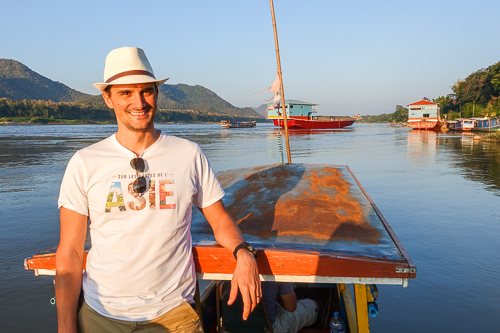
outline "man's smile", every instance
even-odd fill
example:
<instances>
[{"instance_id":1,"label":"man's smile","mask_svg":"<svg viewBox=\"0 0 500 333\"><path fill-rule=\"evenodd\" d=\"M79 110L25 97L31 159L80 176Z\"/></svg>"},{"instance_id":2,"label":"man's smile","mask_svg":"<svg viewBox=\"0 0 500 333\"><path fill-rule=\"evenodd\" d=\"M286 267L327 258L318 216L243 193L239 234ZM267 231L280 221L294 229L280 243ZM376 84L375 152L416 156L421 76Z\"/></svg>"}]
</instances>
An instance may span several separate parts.
<instances>
[{"instance_id":1,"label":"man's smile","mask_svg":"<svg viewBox=\"0 0 500 333\"><path fill-rule=\"evenodd\" d=\"M131 116L138 117L143 117L147 115L147 113L151 110L149 109L145 110L139 110L129 111L129 113Z\"/></svg>"}]
</instances>

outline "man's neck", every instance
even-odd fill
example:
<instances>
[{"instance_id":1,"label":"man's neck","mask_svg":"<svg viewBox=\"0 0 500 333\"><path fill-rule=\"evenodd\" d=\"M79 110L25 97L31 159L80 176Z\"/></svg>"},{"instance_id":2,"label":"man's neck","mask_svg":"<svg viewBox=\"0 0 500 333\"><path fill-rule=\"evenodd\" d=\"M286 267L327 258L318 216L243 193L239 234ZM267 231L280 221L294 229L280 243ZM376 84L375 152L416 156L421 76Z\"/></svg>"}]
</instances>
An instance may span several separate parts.
<instances>
[{"instance_id":1,"label":"man's neck","mask_svg":"<svg viewBox=\"0 0 500 333\"><path fill-rule=\"evenodd\" d=\"M137 156L141 156L142 152L152 145L159 137L162 131L154 129L154 127L150 130L142 132L143 131L128 131L130 130L121 131L119 126L116 136L117 141L123 146L133 152Z\"/></svg>"}]
</instances>

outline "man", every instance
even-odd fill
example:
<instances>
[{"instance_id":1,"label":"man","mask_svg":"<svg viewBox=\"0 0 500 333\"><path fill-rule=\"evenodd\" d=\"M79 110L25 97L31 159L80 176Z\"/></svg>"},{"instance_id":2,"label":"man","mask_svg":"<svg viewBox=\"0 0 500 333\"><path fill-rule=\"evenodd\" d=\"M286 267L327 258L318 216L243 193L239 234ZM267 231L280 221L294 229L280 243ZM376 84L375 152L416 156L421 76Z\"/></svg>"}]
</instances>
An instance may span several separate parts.
<instances>
[{"instance_id":1,"label":"man","mask_svg":"<svg viewBox=\"0 0 500 333\"><path fill-rule=\"evenodd\" d=\"M61 237L56 258L56 292L59 332L89 332L126 332L138 330L146 332L202 332L196 312L191 307L196 284L190 230L192 204L196 205L205 216L213 229L216 240L227 249L234 252L237 262L233 277L229 305L234 302L239 288L245 303L243 317L245 320L260 300L261 290L255 258L236 225L225 209L221 200L224 193L207 159L197 144L168 135L154 128L158 89L167 79L157 80L142 49L127 47L111 50L106 59L103 83L93 84L100 90L108 107L113 108L117 119L118 131L110 137L77 152L69 162L62 182L59 200L61 227ZM86 272L82 274L85 241L88 219L92 244L86 263ZM83 281L84 304L77 315L78 300Z\"/></svg>"},{"instance_id":2,"label":"man","mask_svg":"<svg viewBox=\"0 0 500 333\"><path fill-rule=\"evenodd\" d=\"M319 307L316 301L309 299L304 299L298 300L291 283L267 282L263 282L262 287L263 297L266 304L269 317L273 326L274 333L296 333L304 327L311 325L316 321Z\"/></svg>"}]
</instances>

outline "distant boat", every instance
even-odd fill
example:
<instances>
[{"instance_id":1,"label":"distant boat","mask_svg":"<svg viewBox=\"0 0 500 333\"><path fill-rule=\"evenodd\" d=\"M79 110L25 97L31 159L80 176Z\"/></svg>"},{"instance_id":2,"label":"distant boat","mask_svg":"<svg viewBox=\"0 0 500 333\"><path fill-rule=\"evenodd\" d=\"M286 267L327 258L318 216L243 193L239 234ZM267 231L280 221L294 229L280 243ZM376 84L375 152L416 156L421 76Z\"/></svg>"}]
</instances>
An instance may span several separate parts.
<instances>
[{"instance_id":1,"label":"distant boat","mask_svg":"<svg viewBox=\"0 0 500 333\"><path fill-rule=\"evenodd\" d=\"M482 118L469 118L474 121L474 127L470 130L475 131L482 131L487 132L492 131L496 131L500 130L500 117L493 118L489 118L486 117Z\"/></svg>"},{"instance_id":2,"label":"distant boat","mask_svg":"<svg viewBox=\"0 0 500 333\"><path fill-rule=\"evenodd\" d=\"M252 128L256 126L256 121L242 122L233 122L225 120L222 120L221 122L221 126L224 128Z\"/></svg>"},{"instance_id":3,"label":"distant boat","mask_svg":"<svg viewBox=\"0 0 500 333\"><path fill-rule=\"evenodd\" d=\"M451 121L447 121L447 125L449 130L458 131L469 131L473 129L474 127L474 120L470 119L463 118L459 118Z\"/></svg>"},{"instance_id":4,"label":"distant boat","mask_svg":"<svg viewBox=\"0 0 500 333\"><path fill-rule=\"evenodd\" d=\"M291 128L316 129L337 129L352 125L357 119L361 119L361 117L338 116L315 116L316 110L312 108L318 104L292 100L286 100L285 105L287 116L288 127ZM272 120L275 126L284 127L284 123L282 113L280 112L281 108L269 109L266 112L266 118Z\"/></svg>"}]
</instances>

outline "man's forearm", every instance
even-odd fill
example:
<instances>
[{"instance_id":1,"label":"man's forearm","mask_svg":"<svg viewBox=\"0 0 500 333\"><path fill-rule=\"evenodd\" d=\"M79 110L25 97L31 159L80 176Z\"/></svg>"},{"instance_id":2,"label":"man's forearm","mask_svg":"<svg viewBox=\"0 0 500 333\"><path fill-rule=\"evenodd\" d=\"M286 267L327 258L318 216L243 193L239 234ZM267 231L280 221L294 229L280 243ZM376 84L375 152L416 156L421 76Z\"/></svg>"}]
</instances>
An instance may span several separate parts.
<instances>
[{"instance_id":1,"label":"man's forearm","mask_svg":"<svg viewBox=\"0 0 500 333\"><path fill-rule=\"evenodd\" d=\"M244 250L237 253L237 261L232 280L230 296L228 302L229 306L234 303L239 289L242 296L244 305L243 318L245 321L260 300L261 295L261 288L256 260L250 252ZM208 207L200 209L213 229L215 237L218 243L227 249L233 251L241 243L245 241L243 235L234 221L225 209L221 200Z\"/></svg>"},{"instance_id":2,"label":"man's forearm","mask_svg":"<svg viewBox=\"0 0 500 333\"><path fill-rule=\"evenodd\" d=\"M217 242L225 248L231 251L233 251L236 247L238 245L245 241L244 237L235 223L229 215L227 215L221 219L216 229L214 229L214 235Z\"/></svg>"},{"instance_id":3,"label":"man's forearm","mask_svg":"<svg viewBox=\"0 0 500 333\"><path fill-rule=\"evenodd\" d=\"M70 259L62 254L58 254L56 258L57 262L55 288L58 322L58 332L77 332L77 312L78 302L82 284L82 261L77 258Z\"/></svg>"}]
</instances>

